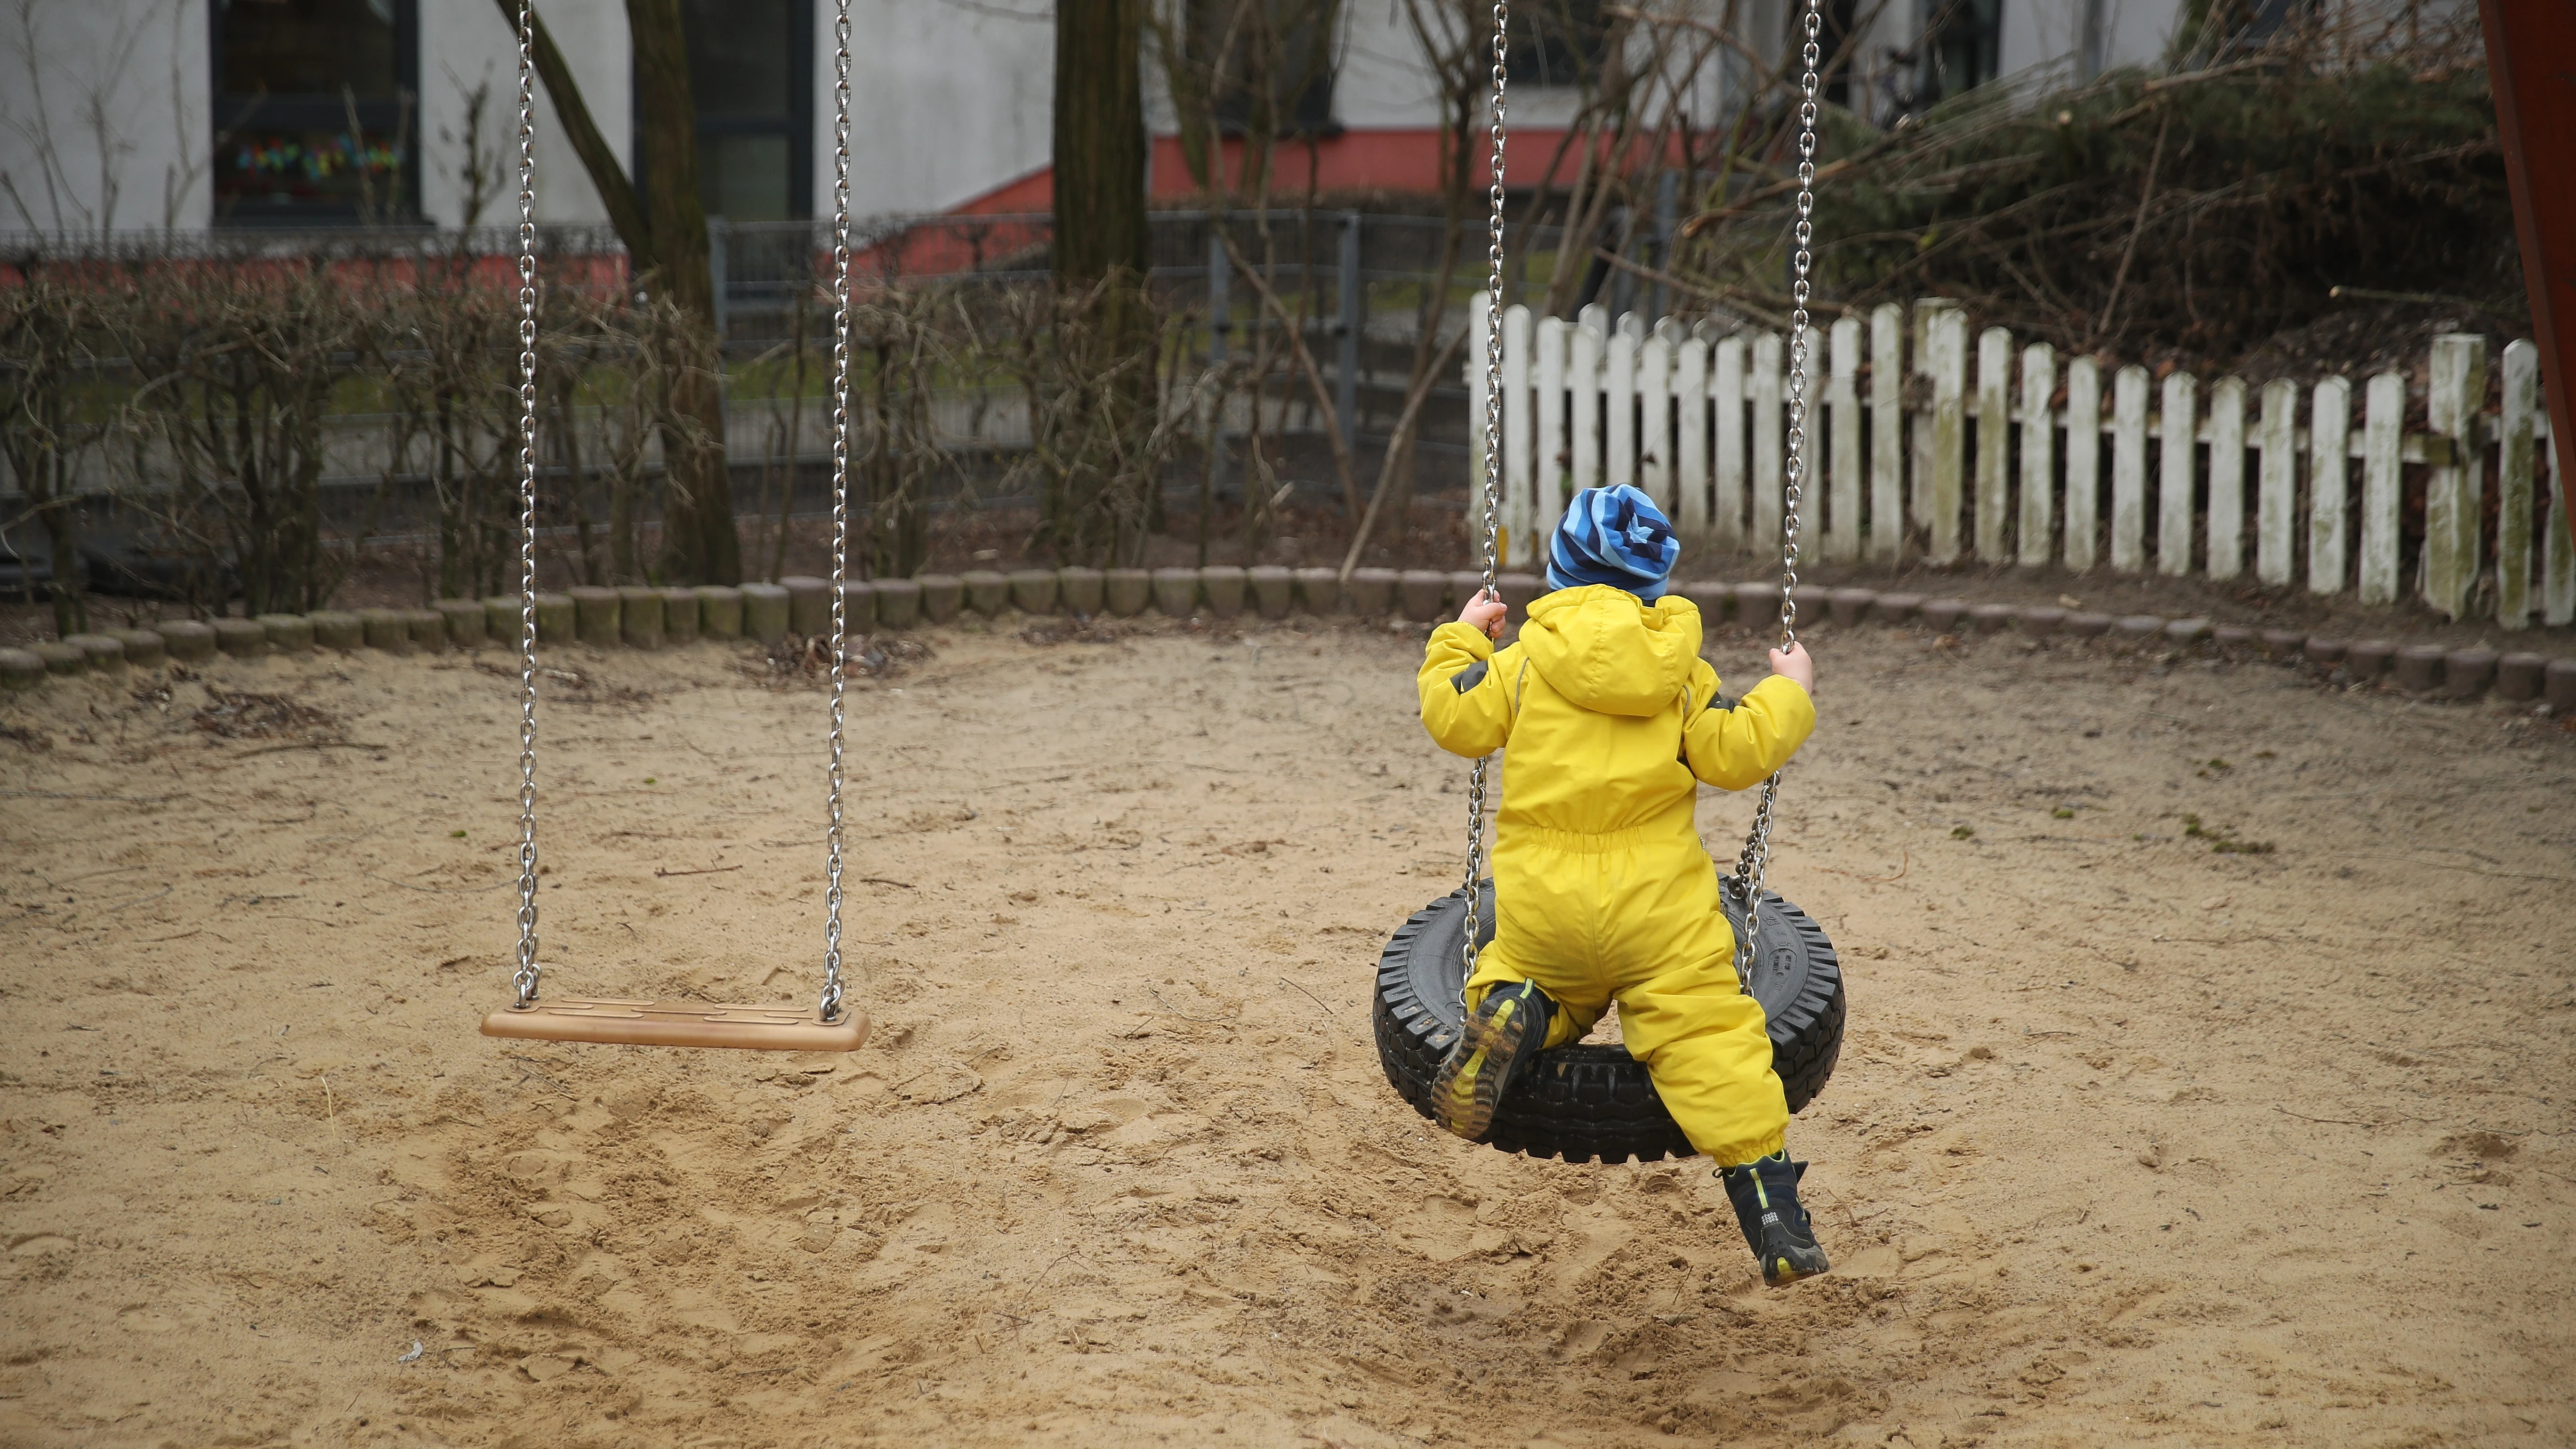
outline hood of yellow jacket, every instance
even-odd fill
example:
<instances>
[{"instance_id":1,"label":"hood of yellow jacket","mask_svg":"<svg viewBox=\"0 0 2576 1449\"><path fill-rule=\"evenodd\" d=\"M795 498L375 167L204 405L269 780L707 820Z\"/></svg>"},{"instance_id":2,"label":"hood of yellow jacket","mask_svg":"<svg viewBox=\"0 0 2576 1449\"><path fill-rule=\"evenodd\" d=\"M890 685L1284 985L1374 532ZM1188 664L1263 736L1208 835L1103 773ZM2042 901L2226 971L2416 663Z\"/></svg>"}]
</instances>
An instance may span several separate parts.
<instances>
[{"instance_id":1,"label":"hood of yellow jacket","mask_svg":"<svg viewBox=\"0 0 2576 1449\"><path fill-rule=\"evenodd\" d=\"M1532 602L1519 641L1532 665L1555 690L1582 707L1611 715L1647 717L1670 706L1686 687L1702 641L1702 623L1695 605L1671 594L1650 605L1614 586L1595 585L1552 592Z\"/></svg>"}]
</instances>

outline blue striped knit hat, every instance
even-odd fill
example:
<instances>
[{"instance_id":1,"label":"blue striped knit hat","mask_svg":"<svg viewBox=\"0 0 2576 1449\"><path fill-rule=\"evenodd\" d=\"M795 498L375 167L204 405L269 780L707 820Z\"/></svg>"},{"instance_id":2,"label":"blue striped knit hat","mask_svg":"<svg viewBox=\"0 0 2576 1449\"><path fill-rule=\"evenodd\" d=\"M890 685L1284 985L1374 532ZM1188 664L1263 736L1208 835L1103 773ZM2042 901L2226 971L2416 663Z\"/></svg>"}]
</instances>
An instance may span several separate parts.
<instances>
[{"instance_id":1,"label":"blue striped knit hat","mask_svg":"<svg viewBox=\"0 0 2576 1449\"><path fill-rule=\"evenodd\" d=\"M1666 593L1667 578L1681 548L1668 520L1644 492L1624 484L1607 489L1583 489L1574 495L1552 539L1545 580L1551 590L1606 584L1628 591L1650 604Z\"/></svg>"}]
</instances>

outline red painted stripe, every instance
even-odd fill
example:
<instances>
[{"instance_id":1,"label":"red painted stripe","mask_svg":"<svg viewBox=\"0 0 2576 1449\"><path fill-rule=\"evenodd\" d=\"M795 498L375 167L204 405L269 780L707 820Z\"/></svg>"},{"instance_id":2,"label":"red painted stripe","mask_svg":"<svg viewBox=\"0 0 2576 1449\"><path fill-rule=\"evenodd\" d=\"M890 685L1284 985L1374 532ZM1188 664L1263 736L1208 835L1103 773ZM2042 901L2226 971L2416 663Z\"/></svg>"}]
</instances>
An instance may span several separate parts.
<instances>
[{"instance_id":1,"label":"red painted stripe","mask_svg":"<svg viewBox=\"0 0 2576 1449\"><path fill-rule=\"evenodd\" d=\"M1280 142L1272 154L1271 195L1282 201L1304 194L1310 188L1324 192L1378 191L1435 195L1439 189L1442 133L1429 128L1352 130L1310 144L1299 139ZM1570 147L1558 154L1566 133L1560 129L1515 129L1507 155L1506 183L1517 188L1545 185L1552 162L1557 184L1569 184L1580 158ZM947 210L950 215L1043 214L1052 208L1052 167L1040 167ZM1157 199L1182 200L1200 193L1179 136L1158 136L1152 140L1150 195ZM1216 180L1229 191L1243 181L1243 142L1224 140ZM1481 148L1485 135L1479 130L1472 141Z\"/></svg>"}]
</instances>

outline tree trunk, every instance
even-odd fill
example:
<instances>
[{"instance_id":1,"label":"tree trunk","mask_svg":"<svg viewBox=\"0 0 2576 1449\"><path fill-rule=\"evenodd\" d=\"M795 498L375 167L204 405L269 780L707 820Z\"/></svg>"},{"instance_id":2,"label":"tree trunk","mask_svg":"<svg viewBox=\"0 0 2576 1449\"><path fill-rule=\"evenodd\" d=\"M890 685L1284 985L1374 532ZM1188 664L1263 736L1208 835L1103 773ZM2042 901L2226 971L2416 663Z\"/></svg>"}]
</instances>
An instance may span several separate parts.
<instances>
[{"instance_id":1,"label":"tree trunk","mask_svg":"<svg viewBox=\"0 0 2576 1449\"><path fill-rule=\"evenodd\" d=\"M726 457L718 349L706 219L697 187L695 114L679 0L627 0L642 130L639 140L648 163L646 210L659 263L659 286L689 324L675 331L668 417L662 430L666 473L661 559L664 576L674 582L733 584L740 582L740 557Z\"/></svg>"},{"instance_id":2,"label":"tree trunk","mask_svg":"<svg viewBox=\"0 0 2576 1449\"><path fill-rule=\"evenodd\" d=\"M586 103L541 17L533 14L532 63L570 143L598 192L611 225L627 248L632 266L640 272L657 265L652 232L631 182L589 114ZM494 0L507 24L515 31L517 21L516 0Z\"/></svg>"},{"instance_id":3,"label":"tree trunk","mask_svg":"<svg viewBox=\"0 0 2576 1449\"><path fill-rule=\"evenodd\" d=\"M1142 0L1065 0L1058 8L1053 126L1055 275L1071 289L1088 289L1121 269L1140 279L1150 263L1144 191L1146 151L1140 60Z\"/></svg>"},{"instance_id":4,"label":"tree trunk","mask_svg":"<svg viewBox=\"0 0 2576 1449\"><path fill-rule=\"evenodd\" d=\"M662 430L666 467L662 567L669 581L733 584L740 581L740 554L726 458L706 220L698 194L694 104L679 0L627 0L642 154L648 159L646 195L642 199L591 120L583 97L542 24L531 42L535 63L565 129L637 271L650 271L692 325L669 339L674 346L668 415ZM505 17L515 26L514 0L495 0Z\"/></svg>"},{"instance_id":5,"label":"tree trunk","mask_svg":"<svg viewBox=\"0 0 2576 1449\"><path fill-rule=\"evenodd\" d=\"M1145 201L1146 138L1141 78L1142 0L1065 0L1058 6L1053 124L1054 272L1065 323L1057 338L1066 364L1063 382L1079 395L1079 405L1055 411L1055 455L1063 461L1043 501L1040 537L1068 562L1124 561L1141 550L1142 537L1119 521L1144 517L1159 478L1122 476L1119 461L1142 451L1133 445L1153 426L1156 328L1142 288L1150 260Z\"/></svg>"}]
</instances>

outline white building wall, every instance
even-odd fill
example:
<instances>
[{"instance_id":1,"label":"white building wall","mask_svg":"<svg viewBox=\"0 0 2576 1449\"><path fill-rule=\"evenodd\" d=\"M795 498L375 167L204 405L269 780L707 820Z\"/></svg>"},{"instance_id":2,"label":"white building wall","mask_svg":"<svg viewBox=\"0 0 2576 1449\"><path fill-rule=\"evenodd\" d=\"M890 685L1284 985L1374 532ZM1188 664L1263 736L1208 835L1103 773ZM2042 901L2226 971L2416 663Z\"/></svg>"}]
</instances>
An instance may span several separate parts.
<instances>
[{"instance_id":1,"label":"white building wall","mask_svg":"<svg viewBox=\"0 0 2576 1449\"><path fill-rule=\"evenodd\" d=\"M516 46L512 23L492 0L420 0L418 145L423 216L442 228L467 223L468 119L474 90L487 85L477 146L490 173L478 225L516 225ZM581 90L592 121L623 165L632 165L632 84L625 10L619 0L549 0L541 8L543 22ZM537 219L542 223L601 225L608 219L598 193L565 134L551 98L540 83L536 119Z\"/></svg>"},{"instance_id":2,"label":"white building wall","mask_svg":"<svg viewBox=\"0 0 2576 1449\"><path fill-rule=\"evenodd\" d=\"M2006 78L2047 67L2056 73L2055 79L2071 81L2077 77L2088 8L2097 14L2102 46L2101 70L2154 64L2166 55L2181 15L2181 0L2002 0L2000 68Z\"/></svg>"},{"instance_id":3,"label":"white building wall","mask_svg":"<svg viewBox=\"0 0 2576 1449\"><path fill-rule=\"evenodd\" d=\"M1443 125L1441 86L1407 17L1404 0L1349 0L1345 7L1334 98L1334 119L1353 130L1430 130ZM1524 85L1509 92L1510 119L1514 124L1553 129L1567 125L1579 105L1579 94L1572 86ZM1700 0L1674 0L1674 10L1685 11ZM1470 8L1467 13L1484 22L1486 13Z\"/></svg>"},{"instance_id":4,"label":"white building wall","mask_svg":"<svg viewBox=\"0 0 2576 1449\"><path fill-rule=\"evenodd\" d=\"M209 170L211 109L206 0L0 0L0 229L75 232L120 228L204 226L210 213Z\"/></svg>"},{"instance_id":5,"label":"white building wall","mask_svg":"<svg viewBox=\"0 0 2576 1449\"><path fill-rule=\"evenodd\" d=\"M0 0L0 230L199 227L211 220L208 0ZM852 0L852 205L859 215L953 210L1043 168L1051 150L1053 12L1046 0ZM423 214L443 227L467 221L467 125L471 93L488 83L478 141L491 172L480 223L506 226L513 218L515 45L494 0L421 0L417 143ZM1350 0L1339 45L1336 116L1352 130L1421 130L1440 125L1439 94L1400 0ZM2003 0L2002 66L2008 74L2043 65L2073 70L2088 4L2099 7L2106 66L2152 64L2166 53L2182 0ZM623 0L546 0L545 21L583 88L592 118L621 160L633 157L631 72ZM606 213L541 89L537 147L540 220L600 224ZM1921 21L1919 0L1889 0L1856 60L1857 81L1874 113L1885 105L1896 52L1911 48ZM816 0L814 206L828 211L832 189L833 3ZM1750 63L1721 47L1693 75L1677 78L1700 122L1726 115L1751 77ZM1514 123L1549 131L1571 122L1580 98L1572 87L1522 87L1513 93ZM1790 0L1742 0L1736 11L1759 49L1786 43ZM1149 43L1145 67L1152 127L1168 135L1172 122ZM1717 18L1725 0L1669 0L1656 11Z\"/></svg>"},{"instance_id":6,"label":"white building wall","mask_svg":"<svg viewBox=\"0 0 2576 1449\"><path fill-rule=\"evenodd\" d=\"M2156 64L2165 56L2179 28L2183 7L2181 0L2096 0L2101 8L2105 70ZM2080 6L2084 0L2071 0L2072 5ZM2064 5L2070 0L2051 0Z\"/></svg>"},{"instance_id":7,"label":"white building wall","mask_svg":"<svg viewBox=\"0 0 2576 1449\"><path fill-rule=\"evenodd\" d=\"M971 7L924 0L852 0L852 210L857 215L937 212L953 209L1048 164L1052 148L1053 11L1044 0L981 0ZM832 198L835 40L832 0L816 0L815 158L814 207L828 215Z\"/></svg>"}]
</instances>

